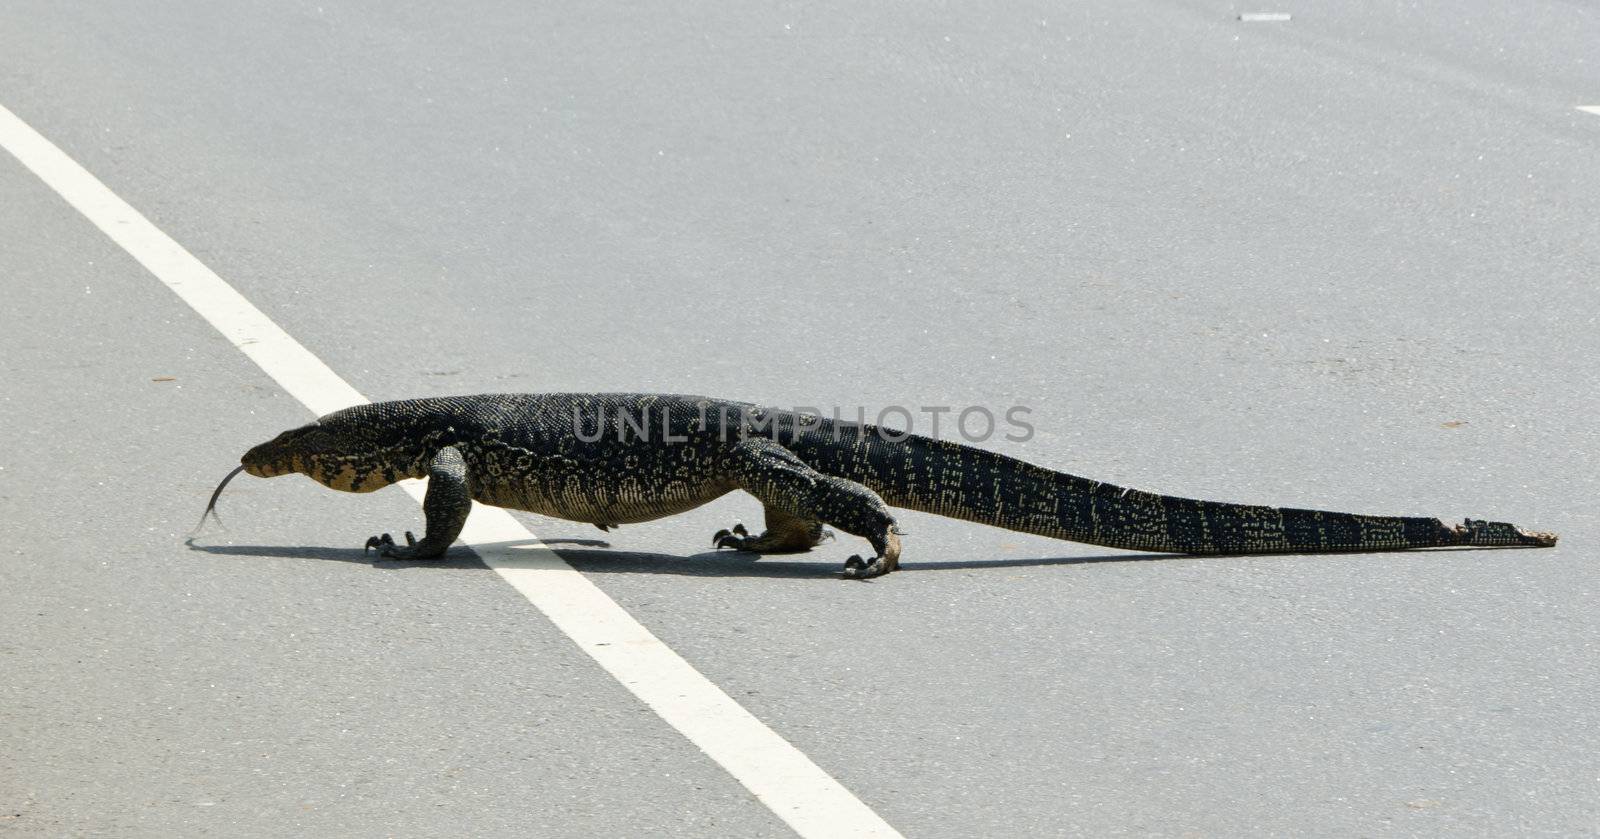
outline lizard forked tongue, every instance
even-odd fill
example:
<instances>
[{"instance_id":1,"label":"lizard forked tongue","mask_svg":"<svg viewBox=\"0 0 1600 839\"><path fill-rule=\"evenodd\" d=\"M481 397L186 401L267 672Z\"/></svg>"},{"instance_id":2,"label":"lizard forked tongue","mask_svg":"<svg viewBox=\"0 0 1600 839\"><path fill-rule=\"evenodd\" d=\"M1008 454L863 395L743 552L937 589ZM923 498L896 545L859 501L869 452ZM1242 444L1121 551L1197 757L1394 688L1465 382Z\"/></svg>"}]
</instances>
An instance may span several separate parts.
<instances>
[{"instance_id":1,"label":"lizard forked tongue","mask_svg":"<svg viewBox=\"0 0 1600 839\"><path fill-rule=\"evenodd\" d=\"M214 518L221 524L220 516L215 513L215 506L225 486L236 476L246 468L241 464L228 473L221 481L212 494L200 521L197 526L196 531L203 527L208 516Z\"/></svg>"}]
</instances>

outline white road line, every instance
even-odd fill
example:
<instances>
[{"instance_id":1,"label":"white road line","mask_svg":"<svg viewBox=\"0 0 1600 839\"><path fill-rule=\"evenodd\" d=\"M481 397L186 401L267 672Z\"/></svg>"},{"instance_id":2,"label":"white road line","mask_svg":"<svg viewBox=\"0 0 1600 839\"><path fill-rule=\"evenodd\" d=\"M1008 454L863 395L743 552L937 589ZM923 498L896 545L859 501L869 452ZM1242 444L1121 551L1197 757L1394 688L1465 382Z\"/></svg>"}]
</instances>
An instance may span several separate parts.
<instances>
[{"instance_id":1,"label":"white road line","mask_svg":"<svg viewBox=\"0 0 1600 839\"><path fill-rule=\"evenodd\" d=\"M822 769L718 688L503 510L475 504L462 538L478 555L618 681L733 776L802 837L898 837L899 833ZM0 145L151 272L316 415L369 401L200 261L4 106L0 106ZM406 489L420 501L426 482L407 482Z\"/></svg>"},{"instance_id":2,"label":"white road line","mask_svg":"<svg viewBox=\"0 0 1600 839\"><path fill-rule=\"evenodd\" d=\"M1600 115L1600 106L1576 106L1577 110L1583 111L1591 114Z\"/></svg>"}]
</instances>

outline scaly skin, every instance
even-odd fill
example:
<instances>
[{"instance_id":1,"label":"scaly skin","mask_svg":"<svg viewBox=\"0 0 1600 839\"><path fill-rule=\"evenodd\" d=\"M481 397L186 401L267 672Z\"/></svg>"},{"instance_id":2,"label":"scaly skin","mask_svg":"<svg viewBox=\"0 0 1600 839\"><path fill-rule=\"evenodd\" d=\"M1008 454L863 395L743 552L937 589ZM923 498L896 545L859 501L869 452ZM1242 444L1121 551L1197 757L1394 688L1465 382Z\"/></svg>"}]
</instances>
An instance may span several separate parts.
<instances>
[{"instance_id":1,"label":"scaly skin","mask_svg":"<svg viewBox=\"0 0 1600 839\"><path fill-rule=\"evenodd\" d=\"M1050 537L1130 550L1201 554L1360 552L1450 546L1553 546L1557 536L1475 519L1452 528L1433 518L1389 517L1211 502L1153 494L1060 473L980 449L913 435L891 441L874 429L703 397L631 394L493 394L374 403L338 411L253 448L241 459L241 469L261 478L301 472L334 489L367 493L407 477L431 479L425 501L426 535L401 547L387 534L370 538L367 546L396 558L425 559L440 557L461 531L473 500L608 527L681 513L740 488L760 499L766 511L767 530L751 536L740 525L713 536L715 546L765 553L806 551L832 535L825 525L868 540L874 555L849 558L844 576L866 579L897 569L901 545L891 506L907 508Z\"/></svg>"}]
</instances>

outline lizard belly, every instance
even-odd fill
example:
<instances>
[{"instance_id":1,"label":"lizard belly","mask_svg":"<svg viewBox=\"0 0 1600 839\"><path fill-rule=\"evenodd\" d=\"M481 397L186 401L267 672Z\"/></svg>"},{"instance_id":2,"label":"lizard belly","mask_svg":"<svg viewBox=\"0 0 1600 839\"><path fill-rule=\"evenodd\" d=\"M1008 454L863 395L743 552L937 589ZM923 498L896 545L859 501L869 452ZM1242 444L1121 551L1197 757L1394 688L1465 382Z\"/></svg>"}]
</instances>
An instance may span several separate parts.
<instances>
[{"instance_id":1,"label":"lizard belly","mask_svg":"<svg viewBox=\"0 0 1600 839\"><path fill-rule=\"evenodd\" d=\"M724 482L687 471L653 475L646 470L612 469L603 464L583 467L573 463L545 463L531 470L497 468L492 461L475 470L470 483L473 498L482 503L576 521L610 525L647 521L687 511L720 497L735 488Z\"/></svg>"}]
</instances>

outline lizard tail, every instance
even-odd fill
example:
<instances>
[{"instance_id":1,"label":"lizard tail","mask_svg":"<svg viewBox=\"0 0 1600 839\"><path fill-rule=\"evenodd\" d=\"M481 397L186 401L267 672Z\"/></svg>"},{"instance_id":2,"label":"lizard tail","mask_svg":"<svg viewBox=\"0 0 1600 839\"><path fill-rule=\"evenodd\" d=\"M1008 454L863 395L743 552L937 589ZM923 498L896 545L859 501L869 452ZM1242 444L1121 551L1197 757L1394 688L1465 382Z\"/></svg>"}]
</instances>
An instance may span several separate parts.
<instances>
[{"instance_id":1,"label":"lizard tail","mask_svg":"<svg viewBox=\"0 0 1600 839\"><path fill-rule=\"evenodd\" d=\"M802 437L794 451L819 471L858 481L878 492L889 505L1055 538L1129 550L1218 555L1281 553L1359 552L1452 546L1503 547L1551 547L1557 542L1556 534L1527 531L1508 523L1468 519L1462 525L1448 526L1436 518L1362 515L1328 511L1215 502L1150 493L1054 471L985 450L913 435L898 442L886 442L872 426L841 429L834 441L832 427Z\"/></svg>"}]
</instances>

